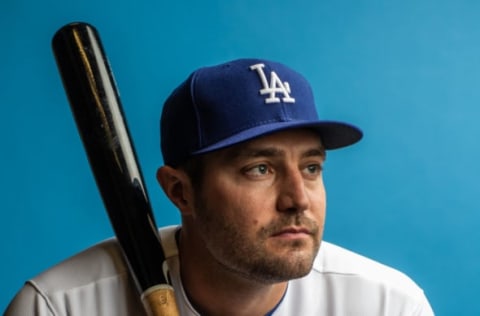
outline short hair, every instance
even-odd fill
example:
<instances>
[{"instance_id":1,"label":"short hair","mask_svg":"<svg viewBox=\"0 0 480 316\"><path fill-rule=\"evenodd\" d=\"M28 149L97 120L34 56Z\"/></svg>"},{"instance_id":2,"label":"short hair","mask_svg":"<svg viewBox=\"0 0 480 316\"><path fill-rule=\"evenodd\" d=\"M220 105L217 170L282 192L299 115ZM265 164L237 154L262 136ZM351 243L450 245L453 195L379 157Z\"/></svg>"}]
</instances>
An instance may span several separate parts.
<instances>
[{"instance_id":1,"label":"short hair","mask_svg":"<svg viewBox=\"0 0 480 316\"><path fill-rule=\"evenodd\" d=\"M187 160L180 164L177 168L184 171L186 173L190 180L195 191L199 191L201 188L204 176L205 164L205 155L201 154L199 155L190 156Z\"/></svg>"}]
</instances>

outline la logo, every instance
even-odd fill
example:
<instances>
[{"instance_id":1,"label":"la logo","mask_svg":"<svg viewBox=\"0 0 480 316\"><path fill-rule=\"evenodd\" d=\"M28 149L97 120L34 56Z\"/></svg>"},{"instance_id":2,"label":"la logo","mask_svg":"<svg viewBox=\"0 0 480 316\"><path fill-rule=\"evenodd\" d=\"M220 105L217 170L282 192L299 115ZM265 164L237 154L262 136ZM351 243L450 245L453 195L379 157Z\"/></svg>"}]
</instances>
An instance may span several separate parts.
<instances>
[{"instance_id":1,"label":"la logo","mask_svg":"<svg viewBox=\"0 0 480 316\"><path fill-rule=\"evenodd\" d=\"M267 95L269 96L265 99L265 103L279 103L282 101L286 103L295 103L295 99L290 96L291 91L290 86L288 82L282 82L278 76L274 71L271 71L270 76L270 82L268 82L267 77L263 68L266 66L262 63L258 63L260 64L251 65L250 68L252 71L256 71L259 76L263 86L263 88L259 90L261 95ZM284 94L281 100L277 97L277 93Z\"/></svg>"}]
</instances>

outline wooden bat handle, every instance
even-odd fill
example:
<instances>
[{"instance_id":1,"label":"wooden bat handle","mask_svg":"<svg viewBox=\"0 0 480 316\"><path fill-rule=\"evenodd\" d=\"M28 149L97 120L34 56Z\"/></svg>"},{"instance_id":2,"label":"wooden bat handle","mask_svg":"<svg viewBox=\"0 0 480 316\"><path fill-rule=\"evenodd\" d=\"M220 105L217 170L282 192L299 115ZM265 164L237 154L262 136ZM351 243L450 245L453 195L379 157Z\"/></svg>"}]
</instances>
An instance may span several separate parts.
<instances>
[{"instance_id":1,"label":"wooden bat handle","mask_svg":"<svg viewBox=\"0 0 480 316\"><path fill-rule=\"evenodd\" d=\"M158 285L151 288L144 292L141 298L148 315L150 316L167 315L180 315L177 306L173 287L166 285Z\"/></svg>"}]
</instances>

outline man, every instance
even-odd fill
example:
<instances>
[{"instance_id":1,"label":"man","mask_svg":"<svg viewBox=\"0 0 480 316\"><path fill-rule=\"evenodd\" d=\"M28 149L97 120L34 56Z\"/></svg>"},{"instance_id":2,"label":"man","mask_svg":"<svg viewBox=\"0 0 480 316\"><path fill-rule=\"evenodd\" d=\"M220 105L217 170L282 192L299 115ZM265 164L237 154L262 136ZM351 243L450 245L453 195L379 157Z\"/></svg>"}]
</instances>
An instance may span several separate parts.
<instances>
[{"instance_id":1,"label":"man","mask_svg":"<svg viewBox=\"0 0 480 316\"><path fill-rule=\"evenodd\" d=\"M344 123L319 120L310 86L301 75L281 64L264 60L243 59L197 70L170 95L164 105L161 122L161 146L165 164L157 173L158 180L165 193L181 212L182 226L161 228L160 233L170 276L181 315L426 315L434 315L422 290L410 279L400 272L322 240L326 203L322 172L326 150L348 146L360 140L363 134L355 127ZM6 311L6 315L144 315L141 303L115 240L111 239L95 246L27 282Z\"/></svg>"}]
</instances>

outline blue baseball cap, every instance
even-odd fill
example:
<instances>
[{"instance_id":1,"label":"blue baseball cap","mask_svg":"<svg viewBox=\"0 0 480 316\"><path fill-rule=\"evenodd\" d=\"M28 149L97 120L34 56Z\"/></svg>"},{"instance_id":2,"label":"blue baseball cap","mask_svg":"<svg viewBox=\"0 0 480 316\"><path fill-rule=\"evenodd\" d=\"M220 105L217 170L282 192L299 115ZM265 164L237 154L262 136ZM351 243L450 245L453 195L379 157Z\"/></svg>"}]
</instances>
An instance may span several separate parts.
<instances>
[{"instance_id":1,"label":"blue baseball cap","mask_svg":"<svg viewBox=\"0 0 480 316\"><path fill-rule=\"evenodd\" d=\"M217 150L277 131L295 128L309 128L318 132L325 149L334 149L347 146L357 142L362 138L362 132L355 126L342 122L319 120L311 87L305 78L295 71L280 63L258 59L240 59L214 66L201 68L192 73L165 101L161 117L161 148L165 165L177 166L192 156Z\"/></svg>"}]
</instances>

